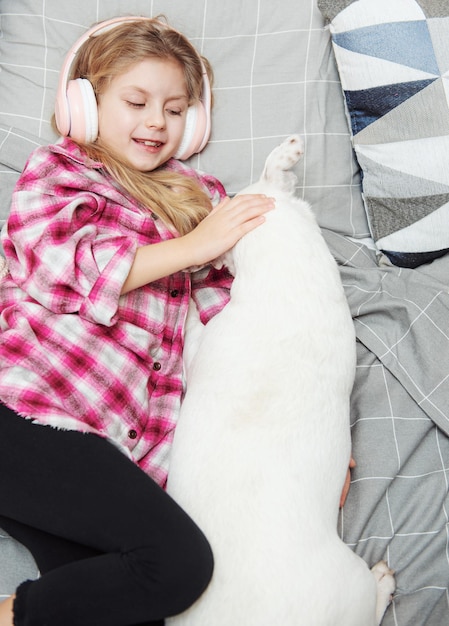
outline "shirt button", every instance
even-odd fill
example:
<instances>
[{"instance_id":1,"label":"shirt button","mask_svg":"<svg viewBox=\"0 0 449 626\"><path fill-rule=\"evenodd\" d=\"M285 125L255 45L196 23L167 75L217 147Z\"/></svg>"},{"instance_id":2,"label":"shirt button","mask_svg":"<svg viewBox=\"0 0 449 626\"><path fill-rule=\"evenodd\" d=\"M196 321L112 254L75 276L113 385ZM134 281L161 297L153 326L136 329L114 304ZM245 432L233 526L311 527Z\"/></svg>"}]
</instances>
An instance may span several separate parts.
<instances>
[{"instance_id":1,"label":"shirt button","mask_svg":"<svg viewBox=\"0 0 449 626\"><path fill-rule=\"evenodd\" d=\"M159 371L160 370L162 366L161 367L161 363L157 362L155 362L154 361L153 368L155 371Z\"/></svg>"},{"instance_id":2,"label":"shirt button","mask_svg":"<svg viewBox=\"0 0 449 626\"><path fill-rule=\"evenodd\" d=\"M137 438L137 431L133 429L130 429L128 433L128 437L133 440Z\"/></svg>"},{"instance_id":3,"label":"shirt button","mask_svg":"<svg viewBox=\"0 0 449 626\"><path fill-rule=\"evenodd\" d=\"M179 291L177 289L173 289L170 293L170 296L174 298L175 298L179 295Z\"/></svg>"}]
</instances>

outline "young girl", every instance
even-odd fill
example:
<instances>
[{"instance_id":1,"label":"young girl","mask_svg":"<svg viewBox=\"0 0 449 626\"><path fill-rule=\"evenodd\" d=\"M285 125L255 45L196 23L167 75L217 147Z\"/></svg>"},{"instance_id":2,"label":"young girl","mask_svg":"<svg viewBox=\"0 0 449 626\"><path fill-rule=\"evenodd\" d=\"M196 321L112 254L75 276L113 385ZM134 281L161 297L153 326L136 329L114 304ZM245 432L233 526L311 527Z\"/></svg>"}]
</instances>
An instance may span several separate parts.
<instances>
[{"instance_id":1,"label":"young girl","mask_svg":"<svg viewBox=\"0 0 449 626\"><path fill-rule=\"evenodd\" d=\"M0 476L0 525L30 549L38 564L42 577L21 583L14 596L0 604L0 626L117 626L164 623L162 618L185 610L202 593L210 579L213 565L210 547L199 529L164 491L169 452L183 390L182 365L183 331L190 297L196 301L204 324L225 306L229 298L230 276L207 265L265 219L263 214L274 206L272 200L263 196L240 196L229 200L217 179L197 173L172 158L200 150L208 139L208 82L204 62L186 38L157 19L125 18L95 28L71 52L69 84L62 73L56 121L62 140L34 151L17 185L2 241L10 272L0 285ZM207 116L199 145L183 147L191 112Z\"/></svg>"}]
</instances>

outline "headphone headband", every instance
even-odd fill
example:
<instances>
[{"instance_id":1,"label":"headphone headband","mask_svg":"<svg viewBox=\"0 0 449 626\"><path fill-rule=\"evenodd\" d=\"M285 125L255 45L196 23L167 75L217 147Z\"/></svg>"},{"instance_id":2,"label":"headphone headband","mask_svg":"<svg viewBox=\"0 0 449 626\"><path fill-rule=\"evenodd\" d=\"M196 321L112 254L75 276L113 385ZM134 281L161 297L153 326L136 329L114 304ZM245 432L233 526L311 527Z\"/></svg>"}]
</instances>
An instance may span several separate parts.
<instances>
[{"instance_id":1,"label":"headphone headband","mask_svg":"<svg viewBox=\"0 0 449 626\"><path fill-rule=\"evenodd\" d=\"M84 79L69 80L73 64L80 49L88 39L110 29L127 22L156 21L152 18L140 16L127 16L109 19L95 25L89 29L72 45L66 56L60 73L55 104L55 119L57 127L62 136L69 136L82 143L94 142L98 134L98 115L96 99L92 86L88 80ZM209 138L211 129L211 89L206 69L199 53L196 53L201 64L203 77L201 98L199 102L189 107L187 112L186 127L178 152L174 156L179 159L186 159L204 148Z\"/></svg>"}]
</instances>

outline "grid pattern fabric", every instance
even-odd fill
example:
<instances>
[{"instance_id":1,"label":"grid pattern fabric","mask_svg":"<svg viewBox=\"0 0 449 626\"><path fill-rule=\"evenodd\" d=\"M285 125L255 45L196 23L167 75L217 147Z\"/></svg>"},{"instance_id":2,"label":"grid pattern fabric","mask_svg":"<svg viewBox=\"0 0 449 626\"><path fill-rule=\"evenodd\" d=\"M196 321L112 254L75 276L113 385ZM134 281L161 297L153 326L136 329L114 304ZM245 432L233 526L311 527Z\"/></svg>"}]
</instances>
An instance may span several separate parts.
<instances>
[{"instance_id":1,"label":"grid pattern fabric","mask_svg":"<svg viewBox=\"0 0 449 626\"><path fill-rule=\"evenodd\" d=\"M329 33L313 0L298 3L292 0L283 3L282 10L274 10L269 0L232 1L226 4L220 0L197 0L190 2L163 0L96 0L81 0L72 3L59 0L0 0L1 18L0 54L0 187L2 191L0 217L4 219L11 191L33 143L53 141L55 137L50 125L59 70L68 47L95 22L117 16L131 14L150 16L164 14L172 25L186 34L196 46L211 62L215 72L213 124L211 140L204 151L190 160L192 165L218 177L231 195L258 179L266 156L282 139L295 131L303 135L307 154L297 169L300 192L313 204L325 226L356 237L366 237L369 232L360 195L360 176L353 155ZM11 133L17 147L11 155Z\"/></svg>"},{"instance_id":2,"label":"grid pattern fabric","mask_svg":"<svg viewBox=\"0 0 449 626\"><path fill-rule=\"evenodd\" d=\"M444 256L416 269L378 266L375 250L332 232L324 231L325 238L340 267L342 279L354 321L357 338L357 372L351 402L351 431L354 454L357 464L347 502L340 516L340 530L343 540L370 564L385 557L396 572L397 588L394 600L382 622L383 626L439 626L449 621L449 436L449 373L449 296L446 285L449 268L449 256Z\"/></svg>"}]
</instances>

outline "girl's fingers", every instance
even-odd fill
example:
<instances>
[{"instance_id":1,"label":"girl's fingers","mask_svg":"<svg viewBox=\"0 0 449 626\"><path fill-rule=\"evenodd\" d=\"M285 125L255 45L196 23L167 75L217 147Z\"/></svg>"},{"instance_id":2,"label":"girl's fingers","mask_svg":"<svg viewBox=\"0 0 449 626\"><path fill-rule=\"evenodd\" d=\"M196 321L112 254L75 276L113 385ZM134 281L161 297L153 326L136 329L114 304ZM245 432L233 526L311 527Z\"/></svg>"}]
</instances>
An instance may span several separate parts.
<instances>
[{"instance_id":1,"label":"girl's fingers","mask_svg":"<svg viewBox=\"0 0 449 626\"><path fill-rule=\"evenodd\" d=\"M274 207L274 200L264 195L248 195L237 196L231 199L227 198L220 202L209 214L187 237L189 241L194 241L194 248L197 256L194 264L199 265L209 262L229 250L244 235L263 223L265 219L264 214Z\"/></svg>"},{"instance_id":2,"label":"girl's fingers","mask_svg":"<svg viewBox=\"0 0 449 626\"><path fill-rule=\"evenodd\" d=\"M236 196L233 198L226 198L219 203L211 212L210 215L211 215L221 209L227 211L231 211L238 212L249 209L252 207L258 207L261 209L274 207L274 199L262 194L245 194Z\"/></svg>"},{"instance_id":3,"label":"girl's fingers","mask_svg":"<svg viewBox=\"0 0 449 626\"><path fill-rule=\"evenodd\" d=\"M226 232L236 240L248 232L264 221L264 214L274 208L274 200L264 195L243 195L237 197L222 205L223 211L216 216L217 224L220 224L220 235L224 236Z\"/></svg>"},{"instance_id":4,"label":"girl's fingers","mask_svg":"<svg viewBox=\"0 0 449 626\"><path fill-rule=\"evenodd\" d=\"M227 207L228 210L233 209L237 211L244 210L254 207L264 208L265 207L274 207L274 199L261 194L259 195L246 195L236 196Z\"/></svg>"},{"instance_id":5,"label":"girl's fingers","mask_svg":"<svg viewBox=\"0 0 449 626\"><path fill-rule=\"evenodd\" d=\"M214 207L212 209L209 213L209 216L214 214L221 210L223 207L231 202L231 199L228 197L226 197L222 200Z\"/></svg>"}]
</instances>

